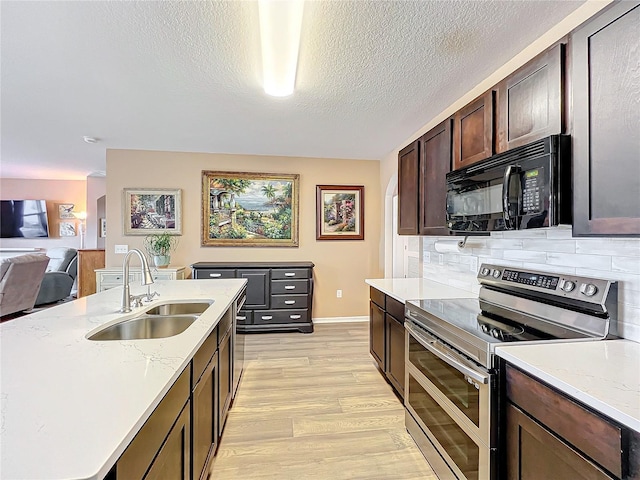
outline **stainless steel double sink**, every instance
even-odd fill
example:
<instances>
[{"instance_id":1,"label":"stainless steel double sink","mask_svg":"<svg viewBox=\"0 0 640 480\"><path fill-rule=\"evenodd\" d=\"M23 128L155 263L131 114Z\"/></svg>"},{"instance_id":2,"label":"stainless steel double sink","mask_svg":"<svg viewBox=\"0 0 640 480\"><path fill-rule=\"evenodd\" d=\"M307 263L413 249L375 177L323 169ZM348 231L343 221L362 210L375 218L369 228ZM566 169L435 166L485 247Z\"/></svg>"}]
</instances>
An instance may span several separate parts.
<instances>
[{"instance_id":1,"label":"stainless steel double sink","mask_svg":"<svg viewBox=\"0 0 640 480\"><path fill-rule=\"evenodd\" d=\"M155 306L141 313L137 316L105 327L86 338L95 341L149 339L164 338L174 336L184 332L214 301L206 302L200 302L168 303Z\"/></svg>"}]
</instances>

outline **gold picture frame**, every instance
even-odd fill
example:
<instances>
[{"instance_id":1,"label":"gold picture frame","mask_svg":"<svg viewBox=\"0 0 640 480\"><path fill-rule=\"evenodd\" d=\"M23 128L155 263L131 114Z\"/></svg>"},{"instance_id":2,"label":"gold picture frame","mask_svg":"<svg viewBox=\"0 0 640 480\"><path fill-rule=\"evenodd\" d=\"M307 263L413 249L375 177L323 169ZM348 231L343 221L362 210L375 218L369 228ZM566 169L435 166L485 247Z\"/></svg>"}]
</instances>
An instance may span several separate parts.
<instances>
[{"instance_id":1,"label":"gold picture frame","mask_svg":"<svg viewBox=\"0 0 640 480\"><path fill-rule=\"evenodd\" d=\"M299 174L252 173L244 172L202 171L202 211L201 246L216 246L285 247L297 247L299 232Z\"/></svg>"},{"instance_id":2,"label":"gold picture frame","mask_svg":"<svg viewBox=\"0 0 640 480\"><path fill-rule=\"evenodd\" d=\"M364 186L338 185L316 185L316 240L364 240Z\"/></svg>"}]
</instances>

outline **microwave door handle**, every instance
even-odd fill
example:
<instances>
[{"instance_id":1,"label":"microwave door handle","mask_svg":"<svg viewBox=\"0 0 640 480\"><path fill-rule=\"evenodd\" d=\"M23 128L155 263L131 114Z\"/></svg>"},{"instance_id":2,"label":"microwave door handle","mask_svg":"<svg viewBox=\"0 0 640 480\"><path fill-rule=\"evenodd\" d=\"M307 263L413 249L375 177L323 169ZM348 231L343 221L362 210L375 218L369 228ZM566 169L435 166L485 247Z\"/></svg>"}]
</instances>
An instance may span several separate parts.
<instances>
[{"instance_id":1,"label":"microwave door handle","mask_svg":"<svg viewBox=\"0 0 640 480\"><path fill-rule=\"evenodd\" d=\"M502 190L503 214L505 225L507 229L513 229L511 222L511 218L509 210L510 205L509 198L509 192L510 182L512 174L519 171L519 167L514 165L508 165L505 170L503 179Z\"/></svg>"}]
</instances>

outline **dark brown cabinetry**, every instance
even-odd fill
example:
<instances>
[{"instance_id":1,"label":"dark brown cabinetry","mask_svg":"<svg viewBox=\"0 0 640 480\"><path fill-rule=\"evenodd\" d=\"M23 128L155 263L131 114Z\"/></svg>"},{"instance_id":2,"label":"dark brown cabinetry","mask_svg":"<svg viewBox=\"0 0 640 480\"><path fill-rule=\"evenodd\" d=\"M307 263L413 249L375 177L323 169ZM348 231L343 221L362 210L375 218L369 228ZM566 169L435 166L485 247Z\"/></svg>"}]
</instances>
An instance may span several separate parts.
<instances>
[{"instance_id":1,"label":"dark brown cabinetry","mask_svg":"<svg viewBox=\"0 0 640 480\"><path fill-rule=\"evenodd\" d=\"M231 326L224 334L220 333L221 337L218 348L219 382L219 429L220 433L224 427L232 398L231 392L232 390L232 372L233 372L231 340Z\"/></svg>"},{"instance_id":2,"label":"dark brown cabinetry","mask_svg":"<svg viewBox=\"0 0 640 480\"><path fill-rule=\"evenodd\" d=\"M500 153L515 147L521 146L551 135L564 133L563 123L564 113L564 57L565 45L558 44L532 60L501 82L496 89L496 116L497 120L496 153Z\"/></svg>"},{"instance_id":3,"label":"dark brown cabinetry","mask_svg":"<svg viewBox=\"0 0 640 480\"><path fill-rule=\"evenodd\" d=\"M494 152L494 91L489 91L484 94L454 114L454 139L453 143L454 157L454 169L461 169L491 156Z\"/></svg>"},{"instance_id":4,"label":"dark brown cabinetry","mask_svg":"<svg viewBox=\"0 0 640 480\"><path fill-rule=\"evenodd\" d=\"M638 102L640 87L640 70L637 65L640 48L640 6L635 2L616 2L613 6L573 33L571 39L571 50L573 93L573 136L574 194L573 235L640 236L640 137L638 130L640 123L640 107Z\"/></svg>"},{"instance_id":5,"label":"dark brown cabinetry","mask_svg":"<svg viewBox=\"0 0 640 480\"><path fill-rule=\"evenodd\" d=\"M164 444L158 454L144 480L183 479L190 479L190 428L191 422L189 405L186 405L173 426Z\"/></svg>"},{"instance_id":6,"label":"dark brown cabinetry","mask_svg":"<svg viewBox=\"0 0 640 480\"><path fill-rule=\"evenodd\" d=\"M640 479L640 454L638 450L640 435L594 412L554 389L507 364L505 370L507 399L506 412L506 477L513 480L531 478L620 479Z\"/></svg>"},{"instance_id":7,"label":"dark brown cabinetry","mask_svg":"<svg viewBox=\"0 0 640 480\"><path fill-rule=\"evenodd\" d=\"M370 287L370 353L377 363L380 370L384 373L385 377L399 395L404 399L404 383L405 345L404 322L404 304L387 295L373 287Z\"/></svg>"},{"instance_id":8,"label":"dark brown cabinetry","mask_svg":"<svg viewBox=\"0 0 640 480\"><path fill-rule=\"evenodd\" d=\"M451 170L452 160L452 119L448 119L399 152L398 171L399 208L398 213L398 234L420 235L445 235L449 234L446 224L445 216L446 206L446 174Z\"/></svg>"},{"instance_id":9,"label":"dark brown cabinetry","mask_svg":"<svg viewBox=\"0 0 640 480\"><path fill-rule=\"evenodd\" d=\"M310 334L313 330L312 316L313 296L313 262L199 262L192 265L193 277L197 279L210 278L244 278L248 280L245 305L238 315L238 333L251 333L285 331L298 331Z\"/></svg>"},{"instance_id":10,"label":"dark brown cabinetry","mask_svg":"<svg viewBox=\"0 0 640 480\"><path fill-rule=\"evenodd\" d=\"M398 155L398 235L417 235L419 232L419 202L420 182L419 178L420 166L420 140L416 140L401 150Z\"/></svg>"}]
</instances>

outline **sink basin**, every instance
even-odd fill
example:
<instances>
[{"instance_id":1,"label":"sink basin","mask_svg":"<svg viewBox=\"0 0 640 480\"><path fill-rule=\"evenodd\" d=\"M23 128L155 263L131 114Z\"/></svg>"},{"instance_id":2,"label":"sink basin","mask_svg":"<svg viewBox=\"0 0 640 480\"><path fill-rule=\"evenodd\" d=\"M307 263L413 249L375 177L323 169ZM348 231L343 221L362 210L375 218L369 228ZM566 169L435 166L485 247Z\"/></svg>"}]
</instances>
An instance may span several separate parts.
<instances>
[{"instance_id":1,"label":"sink basin","mask_svg":"<svg viewBox=\"0 0 640 480\"><path fill-rule=\"evenodd\" d=\"M184 302L186 303L169 303L156 306L150 309L145 312L146 315L177 315L188 314L199 315L205 311L213 302L198 302L190 303Z\"/></svg>"},{"instance_id":2,"label":"sink basin","mask_svg":"<svg viewBox=\"0 0 640 480\"><path fill-rule=\"evenodd\" d=\"M163 315L155 314L151 315L143 314L143 315L118 323L109 326L102 329L87 338L90 340L96 341L117 340L151 339L171 337L179 334L185 331L199 316L194 314L172 315Z\"/></svg>"}]
</instances>

